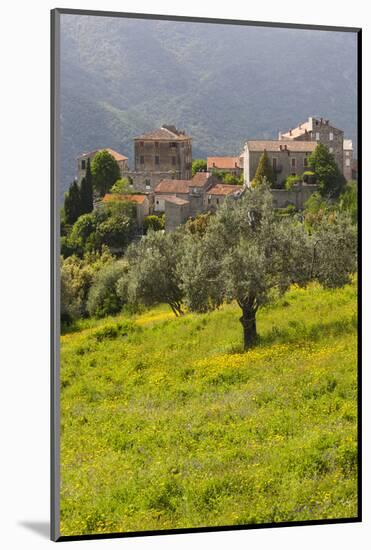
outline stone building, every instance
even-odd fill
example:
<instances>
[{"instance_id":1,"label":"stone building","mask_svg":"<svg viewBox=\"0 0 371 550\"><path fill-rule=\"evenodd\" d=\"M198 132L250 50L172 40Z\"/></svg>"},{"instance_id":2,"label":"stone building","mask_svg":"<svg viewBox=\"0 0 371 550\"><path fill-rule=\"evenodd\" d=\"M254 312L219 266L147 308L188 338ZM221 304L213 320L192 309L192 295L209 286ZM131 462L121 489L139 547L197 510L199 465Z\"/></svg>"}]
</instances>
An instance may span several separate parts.
<instances>
[{"instance_id":1,"label":"stone building","mask_svg":"<svg viewBox=\"0 0 371 550\"><path fill-rule=\"evenodd\" d=\"M353 165L354 161L353 156L353 147L352 140L348 139L344 139L343 144L343 174L347 181L354 179L353 176Z\"/></svg>"},{"instance_id":2,"label":"stone building","mask_svg":"<svg viewBox=\"0 0 371 550\"><path fill-rule=\"evenodd\" d=\"M205 196L209 189L218 182L217 178L208 172L198 172L189 180L163 180L156 186L154 191L155 195L154 204L155 211L161 212L165 212L165 204L169 197L175 197L189 201L189 216L195 216L204 210L206 206Z\"/></svg>"},{"instance_id":3,"label":"stone building","mask_svg":"<svg viewBox=\"0 0 371 550\"><path fill-rule=\"evenodd\" d=\"M232 197L236 199L241 197L245 189L242 185L236 185L224 184L218 183L210 188L206 193L205 210L215 210L224 202L227 197Z\"/></svg>"},{"instance_id":4,"label":"stone building","mask_svg":"<svg viewBox=\"0 0 371 550\"><path fill-rule=\"evenodd\" d=\"M186 180L191 178L192 174L192 142L191 137L187 136L184 131L177 130L175 126L169 125L164 125L160 128L134 138L134 158L135 165L133 171L129 171L126 175L131 177L133 181L134 189L138 191L152 192L157 183L164 179L175 179Z\"/></svg>"},{"instance_id":5,"label":"stone building","mask_svg":"<svg viewBox=\"0 0 371 550\"><path fill-rule=\"evenodd\" d=\"M99 149L89 152L83 153L77 157L77 173L78 181L81 181L82 178L85 177L87 164L87 161L89 158L91 163L97 153L105 150L106 151L111 154L118 164L119 165L121 177L128 171L128 158L120 153L110 148L105 148L103 149Z\"/></svg>"},{"instance_id":6,"label":"stone building","mask_svg":"<svg viewBox=\"0 0 371 550\"><path fill-rule=\"evenodd\" d=\"M322 143L328 147L329 151L333 154L336 161L341 172L343 172L343 150L344 132L330 124L330 120L322 118L309 117L308 121L305 122L285 133L279 132L279 140L288 141L288 140L299 141L310 141Z\"/></svg>"},{"instance_id":7,"label":"stone building","mask_svg":"<svg viewBox=\"0 0 371 550\"><path fill-rule=\"evenodd\" d=\"M190 201L174 196L168 196L165 200L165 231L173 231L180 225L186 222L190 215Z\"/></svg>"},{"instance_id":8,"label":"stone building","mask_svg":"<svg viewBox=\"0 0 371 550\"><path fill-rule=\"evenodd\" d=\"M240 157L207 157L207 170L211 172L211 171L215 170L225 172L238 177L240 176L243 170L243 164Z\"/></svg>"},{"instance_id":9,"label":"stone building","mask_svg":"<svg viewBox=\"0 0 371 550\"><path fill-rule=\"evenodd\" d=\"M301 175L304 171L308 170L308 157L315 149L318 144L314 141L304 141L285 140L282 139L278 140L261 140L247 141L244 150L244 183L249 187L254 178L260 158L265 150L274 172L276 180L277 187L282 186L286 178L291 175Z\"/></svg>"}]
</instances>

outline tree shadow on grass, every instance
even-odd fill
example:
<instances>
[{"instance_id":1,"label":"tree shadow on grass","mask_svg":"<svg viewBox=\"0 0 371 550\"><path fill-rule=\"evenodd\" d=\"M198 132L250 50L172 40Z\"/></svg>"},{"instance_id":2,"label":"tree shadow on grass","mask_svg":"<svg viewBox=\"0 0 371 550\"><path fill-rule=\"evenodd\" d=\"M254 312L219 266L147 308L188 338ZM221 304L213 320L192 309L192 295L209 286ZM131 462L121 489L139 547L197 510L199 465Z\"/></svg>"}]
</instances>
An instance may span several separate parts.
<instances>
[{"instance_id":1,"label":"tree shadow on grass","mask_svg":"<svg viewBox=\"0 0 371 550\"><path fill-rule=\"evenodd\" d=\"M318 342L325 339L351 333L356 330L358 325L356 315L345 319L331 321L326 323L320 322L310 325L300 321L290 321L286 327L273 326L269 331L263 334L258 334L258 337L255 348L262 347L266 347L275 344L296 344L304 342ZM236 344L225 347L223 351L228 354L241 354L249 350L244 350L242 344Z\"/></svg>"},{"instance_id":2,"label":"tree shadow on grass","mask_svg":"<svg viewBox=\"0 0 371 550\"><path fill-rule=\"evenodd\" d=\"M258 344L263 346L279 343L293 344L305 341L313 342L317 342L321 340L344 335L352 332L357 329L357 319L355 315L349 318L336 320L329 322L320 322L310 325L300 321L292 321L284 328L275 326L265 334L259 336Z\"/></svg>"}]
</instances>

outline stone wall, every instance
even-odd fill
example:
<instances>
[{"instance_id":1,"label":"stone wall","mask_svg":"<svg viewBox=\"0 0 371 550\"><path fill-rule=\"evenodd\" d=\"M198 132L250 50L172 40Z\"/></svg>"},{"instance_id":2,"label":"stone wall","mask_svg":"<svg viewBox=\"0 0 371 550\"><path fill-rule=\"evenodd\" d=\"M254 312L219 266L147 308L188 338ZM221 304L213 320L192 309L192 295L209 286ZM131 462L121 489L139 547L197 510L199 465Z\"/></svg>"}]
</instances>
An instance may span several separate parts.
<instances>
[{"instance_id":1,"label":"stone wall","mask_svg":"<svg viewBox=\"0 0 371 550\"><path fill-rule=\"evenodd\" d=\"M174 231L177 227L185 222L190 216L190 212L189 203L187 202L181 205L176 204L170 201L165 201L165 231Z\"/></svg>"},{"instance_id":2,"label":"stone wall","mask_svg":"<svg viewBox=\"0 0 371 550\"><path fill-rule=\"evenodd\" d=\"M141 193L145 192L149 193L154 191L154 189L158 183L164 179L180 179L180 173L176 171L128 171L124 172L122 177L130 178L133 183L133 190Z\"/></svg>"},{"instance_id":3,"label":"stone wall","mask_svg":"<svg viewBox=\"0 0 371 550\"><path fill-rule=\"evenodd\" d=\"M310 196L318 190L318 185L308 185L301 183L294 186L291 190L277 189L272 189L273 203L275 208L284 208L291 204L295 206L299 210L303 209L306 201L310 198Z\"/></svg>"}]
</instances>

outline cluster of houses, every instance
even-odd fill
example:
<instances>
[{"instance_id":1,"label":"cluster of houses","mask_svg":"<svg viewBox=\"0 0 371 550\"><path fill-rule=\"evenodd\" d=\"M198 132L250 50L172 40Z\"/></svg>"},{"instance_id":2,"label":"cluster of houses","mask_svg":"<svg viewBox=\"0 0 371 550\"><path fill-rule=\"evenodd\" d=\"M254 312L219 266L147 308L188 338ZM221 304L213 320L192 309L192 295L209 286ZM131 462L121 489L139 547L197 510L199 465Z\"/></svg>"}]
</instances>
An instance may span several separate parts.
<instances>
[{"instance_id":1,"label":"cluster of houses","mask_svg":"<svg viewBox=\"0 0 371 550\"><path fill-rule=\"evenodd\" d=\"M120 167L121 178L128 178L133 192L126 195L108 194L103 197L103 202L116 201L130 201L136 205L138 226L143 226L144 218L150 214L165 213L165 230L171 231L191 217L201 213L216 209L226 198L238 199L250 185L255 176L260 157L266 151L275 175L276 185L272 191L274 204L279 208L292 204L298 209L303 208L305 202L318 186L301 181L290 190L284 189L283 183L289 175L300 176L308 169L308 158L319 142L325 144L333 155L340 169L347 180L356 179L356 162L353 158L352 140L344 139L344 132L330 124L329 120L311 116L307 121L285 133L279 132L278 140L247 140L239 157L208 157L206 171L201 171L192 176L192 138L172 125L164 125L158 129L134 138L134 169L130 171L127 157L109 148L105 149L114 157ZM92 159L99 150L81 154L77 159L79 181L85 174L88 158ZM217 176L218 172L228 173L239 178L243 174L243 185L223 184Z\"/></svg>"}]
</instances>

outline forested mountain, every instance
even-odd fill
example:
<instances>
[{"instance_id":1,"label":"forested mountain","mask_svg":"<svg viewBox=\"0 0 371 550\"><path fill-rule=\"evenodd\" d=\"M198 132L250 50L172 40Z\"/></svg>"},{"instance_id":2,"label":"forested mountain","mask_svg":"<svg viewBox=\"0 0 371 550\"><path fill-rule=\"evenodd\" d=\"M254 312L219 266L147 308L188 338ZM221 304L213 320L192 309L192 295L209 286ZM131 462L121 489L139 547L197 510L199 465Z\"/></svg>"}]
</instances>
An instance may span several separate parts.
<instances>
[{"instance_id":1,"label":"forested mountain","mask_svg":"<svg viewBox=\"0 0 371 550\"><path fill-rule=\"evenodd\" d=\"M239 154L245 139L276 138L278 130L286 130L314 115L328 117L334 125L344 129L347 137L356 140L356 35L351 33L161 21L86 16L62 15L61 35L61 186L65 190L76 173L76 156L81 152L100 147L111 147L126 155L132 165L133 137L165 123L174 124L193 137L193 158L224 154Z\"/></svg>"}]
</instances>

